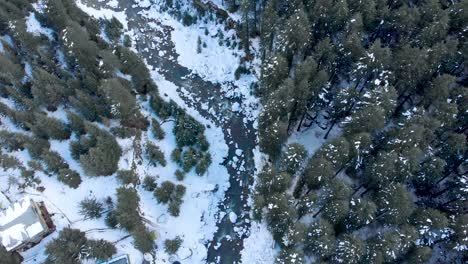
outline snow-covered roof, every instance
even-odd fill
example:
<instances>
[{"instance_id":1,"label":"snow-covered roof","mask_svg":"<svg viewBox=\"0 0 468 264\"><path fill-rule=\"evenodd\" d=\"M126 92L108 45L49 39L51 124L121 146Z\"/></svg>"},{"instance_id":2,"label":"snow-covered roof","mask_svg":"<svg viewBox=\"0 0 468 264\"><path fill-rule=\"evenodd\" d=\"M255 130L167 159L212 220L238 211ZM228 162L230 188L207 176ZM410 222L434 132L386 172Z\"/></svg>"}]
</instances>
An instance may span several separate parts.
<instances>
[{"instance_id":1,"label":"snow-covered roof","mask_svg":"<svg viewBox=\"0 0 468 264\"><path fill-rule=\"evenodd\" d=\"M15 249L22 244L29 241L46 230L46 228L41 220L36 208L33 205L33 201L27 197L16 203L0 213L0 238L1 242L8 252L9 251Z\"/></svg>"},{"instance_id":2,"label":"snow-covered roof","mask_svg":"<svg viewBox=\"0 0 468 264\"><path fill-rule=\"evenodd\" d=\"M130 264L129 260L127 255L122 255L117 257L100 264Z\"/></svg>"}]
</instances>

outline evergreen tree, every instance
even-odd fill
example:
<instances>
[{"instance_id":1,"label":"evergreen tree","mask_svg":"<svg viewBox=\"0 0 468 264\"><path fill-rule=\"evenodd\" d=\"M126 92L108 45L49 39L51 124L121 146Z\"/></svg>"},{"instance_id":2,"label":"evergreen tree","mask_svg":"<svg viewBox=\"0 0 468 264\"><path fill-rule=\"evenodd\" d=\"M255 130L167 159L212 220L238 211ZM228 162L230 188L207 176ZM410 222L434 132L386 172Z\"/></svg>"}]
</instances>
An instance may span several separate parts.
<instances>
[{"instance_id":1,"label":"evergreen tree","mask_svg":"<svg viewBox=\"0 0 468 264\"><path fill-rule=\"evenodd\" d=\"M287 173L292 174L296 173L302 164L302 163L307 156L307 152L305 148L301 145L297 143L293 143L288 145L282 155L281 161L282 165L281 163L282 170L286 171Z\"/></svg>"},{"instance_id":2,"label":"evergreen tree","mask_svg":"<svg viewBox=\"0 0 468 264\"><path fill-rule=\"evenodd\" d=\"M332 225L327 221L323 219L319 219L308 227L307 236L304 249L307 255L315 255L320 258L324 259L330 256L333 252L333 248L335 244L335 232Z\"/></svg>"},{"instance_id":3,"label":"evergreen tree","mask_svg":"<svg viewBox=\"0 0 468 264\"><path fill-rule=\"evenodd\" d=\"M2 263L7 264L20 264L21 262L20 258L16 255L10 253L6 251L6 249L2 246L0 246L0 258L2 259Z\"/></svg>"},{"instance_id":4,"label":"evergreen tree","mask_svg":"<svg viewBox=\"0 0 468 264\"><path fill-rule=\"evenodd\" d=\"M126 229L130 231L134 229L138 225L141 220L141 218L138 212L139 202L140 198L135 190L130 188L121 187L117 189L117 197L118 201L117 205L115 209L115 216L117 221L121 227Z\"/></svg>"},{"instance_id":5,"label":"evergreen tree","mask_svg":"<svg viewBox=\"0 0 468 264\"><path fill-rule=\"evenodd\" d=\"M331 260L332 263L360 263L365 249L364 242L359 238L353 235L345 234L338 238L335 244L335 246Z\"/></svg>"},{"instance_id":6,"label":"evergreen tree","mask_svg":"<svg viewBox=\"0 0 468 264\"><path fill-rule=\"evenodd\" d=\"M165 159L164 154L160 149L159 147L154 144L150 142L147 142L146 145L146 155L148 159L150 164L154 166L160 165L164 167L165 167L167 163Z\"/></svg>"},{"instance_id":7,"label":"evergreen tree","mask_svg":"<svg viewBox=\"0 0 468 264\"><path fill-rule=\"evenodd\" d=\"M80 214L87 218L98 218L100 217L103 210L103 204L93 197L94 198L86 198L80 202L79 206L80 208Z\"/></svg>"},{"instance_id":8,"label":"evergreen tree","mask_svg":"<svg viewBox=\"0 0 468 264\"><path fill-rule=\"evenodd\" d=\"M134 240L133 243L135 247L139 250L144 253L151 252L154 248L154 234L151 232L141 223L142 224L137 224L135 227L132 231L132 235Z\"/></svg>"},{"instance_id":9,"label":"evergreen tree","mask_svg":"<svg viewBox=\"0 0 468 264\"><path fill-rule=\"evenodd\" d=\"M376 202L378 209L377 218L381 221L385 223L394 224L400 224L407 220L413 211L414 207L411 197L408 191L404 185L398 184L389 184L377 193Z\"/></svg>"},{"instance_id":10,"label":"evergreen tree","mask_svg":"<svg viewBox=\"0 0 468 264\"><path fill-rule=\"evenodd\" d=\"M182 240L178 235L176 238L172 239L166 239L164 242L164 247L166 252L171 255L176 254L181 245L183 241Z\"/></svg>"}]
</instances>

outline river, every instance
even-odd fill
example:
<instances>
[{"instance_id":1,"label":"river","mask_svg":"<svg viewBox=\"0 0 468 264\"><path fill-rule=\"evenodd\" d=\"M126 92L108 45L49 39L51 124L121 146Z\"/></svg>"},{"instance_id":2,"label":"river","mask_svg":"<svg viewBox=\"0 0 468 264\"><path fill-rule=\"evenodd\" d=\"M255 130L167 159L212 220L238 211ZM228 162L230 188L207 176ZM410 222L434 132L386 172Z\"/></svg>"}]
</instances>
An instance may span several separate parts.
<instances>
[{"instance_id":1,"label":"river","mask_svg":"<svg viewBox=\"0 0 468 264\"><path fill-rule=\"evenodd\" d=\"M187 68L177 63L178 54L170 37L172 28L137 14L143 9L134 5L133 1L119 0L119 8L114 8L115 11L125 11L128 19L128 28L137 32L136 47L139 54L144 57L149 65L161 70L160 74L167 80L184 89L190 93L179 93L186 103L195 109L204 117L211 120L223 130L224 136L229 148L228 156L224 165L228 169L230 186L225 194L225 198L219 206L219 212L227 212L217 225L218 229L214 236L213 240L206 245L208 249L207 263L224 263L229 264L240 263L241 253L243 246L243 239L247 237L250 226L249 212L250 208L247 203L255 169L253 150L256 146L256 131L251 120L244 124L244 114L240 112L231 112L232 106L238 99L231 99L224 95L219 84L213 83L205 80L198 75L193 73ZM159 49L155 52L152 48L153 39L161 39ZM239 158L238 164L243 164L242 169L237 166L231 166L229 162ZM95 0L87 0L99 7L105 7L103 3ZM229 212L234 212L237 218L234 224L230 219ZM237 149L242 150L243 156L238 158L236 154ZM158 30L149 25L153 22L158 25ZM202 107L207 104L208 108Z\"/></svg>"}]
</instances>

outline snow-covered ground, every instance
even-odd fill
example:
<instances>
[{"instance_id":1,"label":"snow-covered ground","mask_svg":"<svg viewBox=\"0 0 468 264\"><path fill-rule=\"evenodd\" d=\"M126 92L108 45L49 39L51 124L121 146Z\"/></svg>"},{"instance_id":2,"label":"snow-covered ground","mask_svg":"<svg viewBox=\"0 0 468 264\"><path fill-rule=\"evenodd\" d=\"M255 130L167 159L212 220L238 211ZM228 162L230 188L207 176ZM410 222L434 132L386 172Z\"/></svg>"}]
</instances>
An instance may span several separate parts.
<instances>
[{"instance_id":1,"label":"snow-covered ground","mask_svg":"<svg viewBox=\"0 0 468 264\"><path fill-rule=\"evenodd\" d=\"M206 80L220 84L224 92L226 97L242 99L242 105L240 109L250 120L255 121L261 109L257 98L252 95L251 85L259 80L260 73L260 61L259 56L255 56L253 61L246 63L246 66L254 72L251 74L244 74L236 81L235 72L241 63L241 59L245 54L243 49L239 49L240 40L237 37L234 29L226 30L223 24L215 19L211 20L207 18L199 19L192 25L186 26L167 12L161 10L164 0L135 0L135 6L146 8L138 13L147 18L159 21L163 24L172 27L171 38L175 45L175 49L178 55L177 62L181 65L186 67ZM250 49L254 55L258 55L260 50L259 39L252 39ZM191 14L195 12L192 6L188 4L181 8ZM149 2L153 4L148 5ZM229 42L230 47L227 46Z\"/></svg>"},{"instance_id":2,"label":"snow-covered ground","mask_svg":"<svg viewBox=\"0 0 468 264\"><path fill-rule=\"evenodd\" d=\"M150 131L144 134L141 142L142 146L148 141L153 141L161 148L168 163L165 167L150 166L146 160L136 168L142 181L146 175L156 176L158 183L168 180L185 186L187 191L183 199L180 216L172 218L167 211L167 205L158 204L152 193L137 187L140 198L140 209L148 223L148 227L156 233L158 250L155 263L167 263L178 260L188 263L203 263L207 253L205 245L212 237L216 229L217 206L224 196L224 192L229 186L229 176L225 167L220 165L228 150L222 130L186 105L176 92L177 87L160 76L154 69L152 75L160 90L168 96L163 98L173 100L190 114L207 127L205 133L210 145L210 152L213 162L205 176L200 177L191 170L182 182L178 182L174 174L177 167L170 159L170 154L176 145L172 131L174 122L163 122L162 127L166 134L164 140L156 140ZM35 187L45 187L44 192L30 186L20 191L10 185L9 176L20 179L19 170L11 170L4 173L0 182L0 190L4 191L13 202L27 195L38 201L44 201L58 230L68 227L77 228L85 232L88 238L105 239L112 242L119 241L116 245L119 254L128 254L132 263L141 263L144 256L133 247L131 237L120 240L128 235L125 231L107 228L103 217L94 220L84 219L79 213L79 202L88 197L94 197L103 202L109 196L116 202L116 189L122 185L115 176L103 177L88 177L78 162L71 158L69 148L70 140L60 141L52 140L51 149L58 152L67 162L72 169L80 173L83 181L77 189L72 189L59 182L55 177L50 177L40 172L35 173L41 182ZM127 28L127 18L125 13L108 9L94 9L77 0L78 7L94 17L107 19L115 17ZM44 253L45 245L57 236L57 232L44 240L37 246L24 253L25 263L42 263L46 257ZM130 168L133 158L133 138L117 140L123 151L119 164L119 169L125 170ZM169 256L165 253L163 244L165 239L172 239L179 235L183 240L182 246L175 256ZM26 19L28 31L35 35L42 34L47 36L52 32L40 26L33 12ZM31 158L27 151L12 152L26 167ZM10 131L20 131L7 119L2 117L1 128ZM149 117L158 119L149 108L148 103L142 101L140 105L143 113ZM63 108L59 108L56 112L48 114L66 122L66 115ZM112 0L107 3L111 9L118 6L118 1ZM43 2L35 4L37 12L43 11ZM221 77L215 75L212 80Z\"/></svg>"}]
</instances>

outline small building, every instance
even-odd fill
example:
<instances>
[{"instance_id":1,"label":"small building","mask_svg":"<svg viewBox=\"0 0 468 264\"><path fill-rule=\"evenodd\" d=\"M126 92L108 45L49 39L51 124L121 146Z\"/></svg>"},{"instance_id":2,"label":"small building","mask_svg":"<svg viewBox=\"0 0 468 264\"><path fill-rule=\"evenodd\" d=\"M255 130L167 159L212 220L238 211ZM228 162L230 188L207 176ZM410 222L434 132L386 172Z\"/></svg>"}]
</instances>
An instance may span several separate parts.
<instances>
[{"instance_id":1,"label":"small building","mask_svg":"<svg viewBox=\"0 0 468 264\"><path fill-rule=\"evenodd\" d=\"M0 212L0 241L7 251L19 251L30 248L40 242L45 237L54 231L55 227L50 218L50 216L43 202L38 203L27 197L25 197L20 201L12 205L2 212Z\"/></svg>"},{"instance_id":2,"label":"small building","mask_svg":"<svg viewBox=\"0 0 468 264\"><path fill-rule=\"evenodd\" d=\"M130 262L128 257L129 256L125 254L111 259L105 262L99 263L100 264L130 264Z\"/></svg>"}]
</instances>

